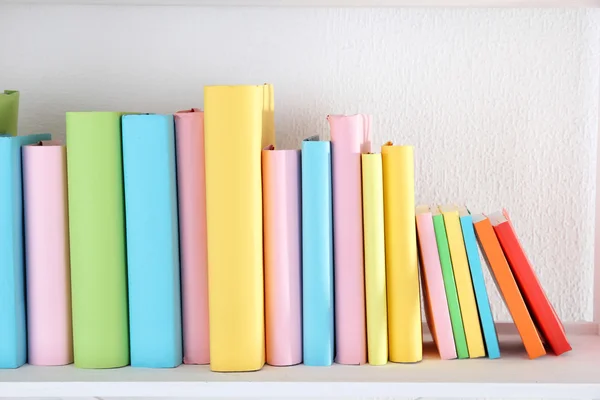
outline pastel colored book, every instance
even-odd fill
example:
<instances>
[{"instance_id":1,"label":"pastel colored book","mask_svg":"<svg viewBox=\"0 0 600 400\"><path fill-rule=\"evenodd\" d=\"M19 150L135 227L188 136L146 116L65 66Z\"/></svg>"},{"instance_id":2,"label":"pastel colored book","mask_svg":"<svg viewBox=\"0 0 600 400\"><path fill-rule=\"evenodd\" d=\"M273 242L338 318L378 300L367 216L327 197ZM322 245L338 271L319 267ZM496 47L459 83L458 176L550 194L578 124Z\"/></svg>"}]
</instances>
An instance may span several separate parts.
<instances>
[{"instance_id":1,"label":"pastel colored book","mask_svg":"<svg viewBox=\"0 0 600 400\"><path fill-rule=\"evenodd\" d=\"M241 85L237 86L207 86L204 90L205 109L204 114L207 230L209 298L210 364L212 371L249 371L262 369L265 359L263 244L263 225L261 175L261 151L273 135L271 124L262 122L271 119L272 107L266 107L264 92L270 93L270 85Z\"/></svg>"},{"instance_id":2,"label":"pastel colored book","mask_svg":"<svg viewBox=\"0 0 600 400\"><path fill-rule=\"evenodd\" d=\"M129 365L129 339L127 293L127 277L125 243L125 221L121 133L121 112L67 112L66 117L67 165L72 305L74 360L76 366L82 368L113 368Z\"/></svg>"},{"instance_id":3,"label":"pastel colored book","mask_svg":"<svg viewBox=\"0 0 600 400\"><path fill-rule=\"evenodd\" d=\"M210 360L209 343L208 269L207 261L206 210L205 152L204 139L204 113L197 108L178 112L174 115L175 125L179 227L181 270L182 321L183 335L183 363L188 364L208 364Z\"/></svg>"},{"instance_id":4,"label":"pastel colored book","mask_svg":"<svg viewBox=\"0 0 600 400\"><path fill-rule=\"evenodd\" d=\"M364 234L365 280L368 363L372 365L385 365L388 361L388 340L387 297L385 261L384 199L383 194L382 154L362 154L362 182Z\"/></svg>"},{"instance_id":5,"label":"pastel colored book","mask_svg":"<svg viewBox=\"0 0 600 400\"><path fill-rule=\"evenodd\" d=\"M16 137L0 133L0 282L2 286L0 293L0 368L16 368L26 363L27 353L26 308L25 285L24 234L23 230L24 220L22 189L22 155L21 150L23 146L50 139L50 134L38 134Z\"/></svg>"},{"instance_id":6,"label":"pastel colored book","mask_svg":"<svg viewBox=\"0 0 600 400\"><path fill-rule=\"evenodd\" d=\"M481 263L474 230L472 217L465 206L459 208L460 220L464 243L467 255L471 277L476 299L480 322L483 333L487 356L492 359L500 357L500 352L497 334L494 323L484 279Z\"/></svg>"},{"instance_id":7,"label":"pastel colored book","mask_svg":"<svg viewBox=\"0 0 600 400\"><path fill-rule=\"evenodd\" d=\"M127 115L122 117L122 142L126 229L130 343L130 364L135 367L162 368L176 367L182 363L182 339L179 248L174 122L173 115Z\"/></svg>"},{"instance_id":8,"label":"pastel colored book","mask_svg":"<svg viewBox=\"0 0 600 400\"><path fill-rule=\"evenodd\" d=\"M269 145L275 146L276 142L274 112L274 88L272 84L262 85L263 99L262 128L262 149Z\"/></svg>"},{"instance_id":9,"label":"pastel colored book","mask_svg":"<svg viewBox=\"0 0 600 400\"><path fill-rule=\"evenodd\" d=\"M495 212L489 216L502 248L534 322L538 330L555 355L560 355L573 349L569 343L563 326L539 281L534 269L519 240L506 210Z\"/></svg>"},{"instance_id":10,"label":"pastel colored book","mask_svg":"<svg viewBox=\"0 0 600 400\"><path fill-rule=\"evenodd\" d=\"M430 209L432 216L443 279L445 291L449 312L457 355L459 359L469 358L469 355L459 301L452 264L444 219L437 206L432 206Z\"/></svg>"},{"instance_id":11,"label":"pastel colored book","mask_svg":"<svg viewBox=\"0 0 600 400\"><path fill-rule=\"evenodd\" d=\"M69 250L67 193L66 150L65 146L53 141L42 141L22 147L23 190L25 221L26 279L28 364L47 366L71 364L73 360Z\"/></svg>"},{"instance_id":12,"label":"pastel colored book","mask_svg":"<svg viewBox=\"0 0 600 400\"><path fill-rule=\"evenodd\" d=\"M416 223L418 236L418 246L419 250L422 282L427 322L441 359L453 359L457 357L452 328L444 284L434 228L432 215L428 205L416 207Z\"/></svg>"},{"instance_id":13,"label":"pastel colored book","mask_svg":"<svg viewBox=\"0 0 600 400\"><path fill-rule=\"evenodd\" d=\"M334 355L334 286L333 263L333 217L331 167L331 150L329 141L319 141L314 137L302 142L302 195L302 273L303 307L303 361L306 366L328 366L333 363Z\"/></svg>"},{"instance_id":14,"label":"pastel colored book","mask_svg":"<svg viewBox=\"0 0 600 400\"><path fill-rule=\"evenodd\" d=\"M447 205L440 207L444 219L454 274L463 322L467 344L470 358L484 357L486 355L473 286L459 216L458 207Z\"/></svg>"},{"instance_id":15,"label":"pastel colored book","mask_svg":"<svg viewBox=\"0 0 600 400\"><path fill-rule=\"evenodd\" d=\"M356 365L367 363L367 352L365 316L365 291L361 178L361 153L368 153L371 149L371 115L358 114L348 116L342 115L331 115L327 117L330 127L332 155L332 166L334 241L335 312L336 356L336 363Z\"/></svg>"},{"instance_id":16,"label":"pastel colored book","mask_svg":"<svg viewBox=\"0 0 600 400\"><path fill-rule=\"evenodd\" d=\"M446 226L444 223L444 218L436 205L430 208L433 220L433 224L440 262L442 269L442 277L444 280L444 287L446 294L446 299L448 302L448 310L450 314L450 321L452 325L452 334L454 337L454 344L456 348L456 355L460 358L469 358L469 350L467 346L467 339L460 309L460 303L458 299L458 292L456 289L456 282L454 278L454 271L452 267L452 260L450 256L450 247L448 244L448 238L446 234Z\"/></svg>"},{"instance_id":17,"label":"pastel colored book","mask_svg":"<svg viewBox=\"0 0 600 400\"><path fill-rule=\"evenodd\" d=\"M262 164L264 243L266 350L266 360L269 365L284 366L302 363L302 293L301 248L302 244L301 231L301 179L300 150L275 150L273 146L268 146L262 153Z\"/></svg>"},{"instance_id":18,"label":"pastel colored book","mask_svg":"<svg viewBox=\"0 0 600 400\"><path fill-rule=\"evenodd\" d=\"M20 92L12 90L5 90L0 93L0 134L7 134L13 136L18 135L18 125L19 103Z\"/></svg>"},{"instance_id":19,"label":"pastel colored book","mask_svg":"<svg viewBox=\"0 0 600 400\"><path fill-rule=\"evenodd\" d=\"M545 355L546 353L540 337L514 277L493 227L489 219L482 214L472 215L475 230L480 246L500 292L505 302L522 340L529 357L532 359Z\"/></svg>"},{"instance_id":20,"label":"pastel colored book","mask_svg":"<svg viewBox=\"0 0 600 400\"><path fill-rule=\"evenodd\" d=\"M411 363L422 360L422 336L419 274L415 220L414 179L414 158L412 146L397 146L389 142L382 147L383 183L385 232L388 321L389 349L389 359L393 362Z\"/></svg>"}]
</instances>

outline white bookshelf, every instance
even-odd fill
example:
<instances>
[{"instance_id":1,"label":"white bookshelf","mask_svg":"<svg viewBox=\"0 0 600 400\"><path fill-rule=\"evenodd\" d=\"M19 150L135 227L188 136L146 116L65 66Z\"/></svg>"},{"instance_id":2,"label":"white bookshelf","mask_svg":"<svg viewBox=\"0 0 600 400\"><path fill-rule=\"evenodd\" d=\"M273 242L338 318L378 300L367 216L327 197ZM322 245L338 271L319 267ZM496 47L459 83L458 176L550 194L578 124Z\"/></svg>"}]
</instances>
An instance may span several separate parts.
<instances>
[{"instance_id":1,"label":"white bookshelf","mask_svg":"<svg viewBox=\"0 0 600 400\"><path fill-rule=\"evenodd\" d=\"M333 397L344 398L436 397L569 398L600 398L600 377L597 367L600 356L600 336L578 335L570 337L575 351L559 357L548 356L532 361L527 359L517 336L502 336L503 357L498 360L483 359L454 361L439 361L431 350L426 351L424 362L412 365L389 364L381 367L358 366L307 367L302 365L290 367L266 367L259 372L233 373L214 373L206 366L183 366L173 369L141 369L128 367L109 370L82 370L73 366L55 367L37 367L27 366L14 370L0 371L0 394L10 397L136 397L140 397L269 398L299 397L316 399Z\"/></svg>"},{"instance_id":2,"label":"white bookshelf","mask_svg":"<svg viewBox=\"0 0 600 400\"><path fill-rule=\"evenodd\" d=\"M597 370L600 357L600 338L597 324L569 324L568 331L573 350L558 357L549 355L530 361L512 324L503 323L498 325L502 355L500 359L439 360L431 341L426 345L422 362L414 364L388 364L384 366L353 366L309 367L302 365L287 367L265 366L261 371L238 373L212 373L208 366L195 366L183 365L173 369L149 369L128 367L102 370L79 369L73 366L45 367L26 366L12 370L0 370L0 394L4 397L167 397L232 398L345 398L442 397L447 398L504 398L589 399L600 398L600 375Z\"/></svg>"},{"instance_id":3,"label":"white bookshelf","mask_svg":"<svg viewBox=\"0 0 600 400\"><path fill-rule=\"evenodd\" d=\"M234 7L253 6L276 7L600 7L600 0L0 0L0 4L46 4L97 5L122 5L155 6L159 5L166 6L223 6Z\"/></svg>"},{"instance_id":4,"label":"white bookshelf","mask_svg":"<svg viewBox=\"0 0 600 400\"><path fill-rule=\"evenodd\" d=\"M147 369L127 367L103 370L83 370L73 366L49 367L26 366L13 370L0 370L0 397L156 397L247 398L279 399L292 397L321 399L326 398L384 398L407 397L482 398L541 398L600 399L600 340L598 323L600 319L600 251L596 265L594 310L597 323L570 324L568 334L574 350L559 357L549 355L530 361L511 324L499 324L502 358L497 360L481 359L440 361L430 344L426 349L423 362L407 365L389 363L382 367L358 366L309 367L301 365L281 368L268 366L257 372L235 373L214 373L206 366L182 366L172 369ZM267 7L567 7L600 7L600 0L0 0L0 6L13 4L48 5L205 6L234 7L254 6ZM597 226L600 233L600 214L597 215ZM598 235L596 248L600 248L600 235ZM600 208L600 193L597 198Z\"/></svg>"}]
</instances>

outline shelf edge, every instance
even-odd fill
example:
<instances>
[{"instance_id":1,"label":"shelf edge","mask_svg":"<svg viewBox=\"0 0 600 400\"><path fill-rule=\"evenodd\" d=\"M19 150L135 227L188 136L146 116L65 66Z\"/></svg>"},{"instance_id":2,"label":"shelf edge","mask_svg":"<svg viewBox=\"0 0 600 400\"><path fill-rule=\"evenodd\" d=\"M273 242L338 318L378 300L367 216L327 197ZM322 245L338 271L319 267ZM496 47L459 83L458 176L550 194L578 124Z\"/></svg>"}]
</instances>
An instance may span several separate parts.
<instances>
[{"instance_id":1,"label":"shelf edge","mask_svg":"<svg viewBox=\"0 0 600 400\"><path fill-rule=\"evenodd\" d=\"M71 382L67 383L55 382L36 382L32 383L14 382L0 382L0 394L9 397L149 397L246 398L284 398L292 394L306 398L360 397L381 398L392 397L400 393L405 397L436 397L455 398L466 397L470 398L491 397L514 398L530 397L554 399L567 398L597 398L600 393L600 384L479 383L400 382L327 382L322 382Z\"/></svg>"}]
</instances>

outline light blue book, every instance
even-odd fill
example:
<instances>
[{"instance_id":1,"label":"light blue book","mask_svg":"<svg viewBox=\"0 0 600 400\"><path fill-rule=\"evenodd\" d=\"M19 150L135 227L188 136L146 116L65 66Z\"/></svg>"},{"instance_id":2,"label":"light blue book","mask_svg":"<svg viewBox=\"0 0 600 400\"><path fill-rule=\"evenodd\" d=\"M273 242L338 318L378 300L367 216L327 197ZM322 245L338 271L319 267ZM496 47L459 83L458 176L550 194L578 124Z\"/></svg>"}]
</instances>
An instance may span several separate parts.
<instances>
[{"instance_id":1,"label":"light blue book","mask_svg":"<svg viewBox=\"0 0 600 400\"><path fill-rule=\"evenodd\" d=\"M21 147L27 145L51 139L51 134L36 134L24 136L12 136L0 134L0 368L16 368L24 364L27 358L25 289L24 274L24 239L23 228L24 220L22 190L22 164Z\"/></svg>"},{"instance_id":2,"label":"light blue book","mask_svg":"<svg viewBox=\"0 0 600 400\"><path fill-rule=\"evenodd\" d=\"M173 115L127 115L122 117L122 139L127 255L131 365L135 367L164 368L179 366L182 361L182 336L178 223L174 122Z\"/></svg>"},{"instance_id":3,"label":"light blue book","mask_svg":"<svg viewBox=\"0 0 600 400\"><path fill-rule=\"evenodd\" d=\"M500 357L500 353L497 335L490 306L489 300L484 280L481 263L474 230L472 218L469 212L465 207L460 207L460 222L472 280L481 325L488 357L492 359Z\"/></svg>"},{"instance_id":4,"label":"light blue book","mask_svg":"<svg viewBox=\"0 0 600 400\"><path fill-rule=\"evenodd\" d=\"M317 141L318 137L312 137L302 142L302 223L303 331L303 361L306 366L328 366L333 363L334 355L334 290L333 269L332 196L331 153L330 141Z\"/></svg>"}]
</instances>

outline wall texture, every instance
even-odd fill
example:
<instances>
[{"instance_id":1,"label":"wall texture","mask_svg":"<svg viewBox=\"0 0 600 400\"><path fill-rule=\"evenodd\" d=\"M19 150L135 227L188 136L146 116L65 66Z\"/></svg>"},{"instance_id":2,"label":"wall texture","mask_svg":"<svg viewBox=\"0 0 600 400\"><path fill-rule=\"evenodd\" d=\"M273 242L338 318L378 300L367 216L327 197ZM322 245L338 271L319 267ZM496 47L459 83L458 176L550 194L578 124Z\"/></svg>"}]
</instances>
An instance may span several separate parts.
<instances>
[{"instance_id":1,"label":"wall texture","mask_svg":"<svg viewBox=\"0 0 600 400\"><path fill-rule=\"evenodd\" d=\"M195 8L36 6L0 6L0 88L22 90L21 133L49 131L64 139L64 112L70 110L119 110L166 112L202 105L203 84L273 82L276 90L276 121L279 147L298 147L302 137L317 133L327 137L327 113L373 113L376 149L385 140L416 146L417 202L464 202L474 211L490 212L506 206L559 315L569 322L592 319L593 245L600 64L600 10L410 9ZM510 318L494 288L492 292L493 310L499 321Z\"/></svg>"}]
</instances>

